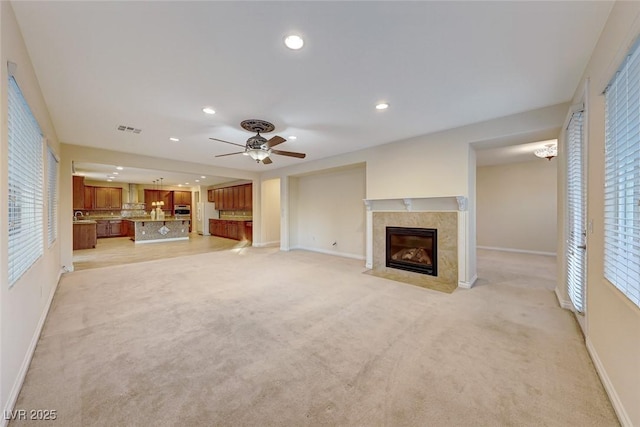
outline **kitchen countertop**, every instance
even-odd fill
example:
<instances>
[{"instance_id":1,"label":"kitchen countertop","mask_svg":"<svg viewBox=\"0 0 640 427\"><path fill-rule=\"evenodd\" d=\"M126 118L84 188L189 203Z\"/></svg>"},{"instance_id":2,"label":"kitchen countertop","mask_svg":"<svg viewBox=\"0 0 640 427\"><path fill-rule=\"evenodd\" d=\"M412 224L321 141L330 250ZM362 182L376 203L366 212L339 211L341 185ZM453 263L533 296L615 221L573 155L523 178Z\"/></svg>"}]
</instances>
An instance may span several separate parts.
<instances>
[{"instance_id":1,"label":"kitchen countertop","mask_svg":"<svg viewBox=\"0 0 640 427\"><path fill-rule=\"evenodd\" d=\"M164 219L160 219L142 218L123 218L123 220L126 220L134 222L165 222L186 221L190 221L190 218L183 218L165 217Z\"/></svg>"},{"instance_id":2,"label":"kitchen countertop","mask_svg":"<svg viewBox=\"0 0 640 427\"><path fill-rule=\"evenodd\" d=\"M98 223L94 220L74 220L73 222L74 226L76 224L80 225L83 224L96 224Z\"/></svg>"}]
</instances>

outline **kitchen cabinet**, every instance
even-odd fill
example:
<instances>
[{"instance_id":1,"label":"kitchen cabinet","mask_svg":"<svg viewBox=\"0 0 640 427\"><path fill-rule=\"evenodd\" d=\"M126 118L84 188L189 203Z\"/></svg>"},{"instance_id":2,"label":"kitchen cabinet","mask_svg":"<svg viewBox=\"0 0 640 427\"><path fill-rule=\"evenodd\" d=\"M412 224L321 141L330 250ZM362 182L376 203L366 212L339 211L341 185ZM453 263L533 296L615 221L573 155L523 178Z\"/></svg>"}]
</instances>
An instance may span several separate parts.
<instances>
[{"instance_id":1,"label":"kitchen cabinet","mask_svg":"<svg viewBox=\"0 0 640 427\"><path fill-rule=\"evenodd\" d=\"M75 176L72 177L73 181L73 210L85 210L85 195L84 176Z\"/></svg>"},{"instance_id":2,"label":"kitchen cabinet","mask_svg":"<svg viewBox=\"0 0 640 427\"><path fill-rule=\"evenodd\" d=\"M215 203L217 210L231 210L252 211L252 184L245 184L243 185L219 188L208 190L208 201Z\"/></svg>"},{"instance_id":3,"label":"kitchen cabinet","mask_svg":"<svg viewBox=\"0 0 640 427\"><path fill-rule=\"evenodd\" d=\"M119 237L127 234L123 234L123 233L122 219L116 220L97 220L97 238L108 237Z\"/></svg>"},{"instance_id":4,"label":"kitchen cabinet","mask_svg":"<svg viewBox=\"0 0 640 427\"><path fill-rule=\"evenodd\" d=\"M244 205L244 209L242 210L252 211L252 184L247 184L243 186L244 188L244 201L245 199Z\"/></svg>"},{"instance_id":5,"label":"kitchen cabinet","mask_svg":"<svg viewBox=\"0 0 640 427\"><path fill-rule=\"evenodd\" d=\"M95 196L94 209L99 210L117 209L121 209L122 205L122 188L104 187L95 187Z\"/></svg>"},{"instance_id":6,"label":"kitchen cabinet","mask_svg":"<svg viewBox=\"0 0 640 427\"><path fill-rule=\"evenodd\" d=\"M97 224L95 223L73 223L73 250L96 248L97 236L96 228Z\"/></svg>"},{"instance_id":7,"label":"kitchen cabinet","mask_svg":"<svg viewBox=\"0 0 640 427\"><path fill-rule=\"evenodd\" d=\"M209 229L212 235L237 240L252 240L252 221L209 219Z\"/></svg>"},{"instance_id":8,"label":"kitchen cabinet","mask_svg":"<svg viewBox=\"0 0 640 427\"><path fill-rule=\"evenodd\" d=\"M154 202L163 201L164 205L160 208L167 213L172 214L174 201L173 196L174 191L164 190L154 190L144 189L144 201L146 209L150 210L155 207L151 204Z\"/></svg>"},{"instance_id":9,"label":"kitchen cabinet","mask_svg":"<svg viewBox=\"0 0 640 427\"><path fill-rule=\"evenodd\" d=\"M85 186L84 189L84 209L87 210L93 210L94 208L95 192L95 187L93 186Z\"/></svg>"},{"instance_id":10,"label":"kitchen cabinet","mask_svg":"<svg viewBox=\"0 0 640 427\"><path fill-rule=\"evenodd\" d=\"M176 205L191 205L192 203L192 195L191 191L174 191L173 194L173 204Z\"/></svg>"}]
</instances>

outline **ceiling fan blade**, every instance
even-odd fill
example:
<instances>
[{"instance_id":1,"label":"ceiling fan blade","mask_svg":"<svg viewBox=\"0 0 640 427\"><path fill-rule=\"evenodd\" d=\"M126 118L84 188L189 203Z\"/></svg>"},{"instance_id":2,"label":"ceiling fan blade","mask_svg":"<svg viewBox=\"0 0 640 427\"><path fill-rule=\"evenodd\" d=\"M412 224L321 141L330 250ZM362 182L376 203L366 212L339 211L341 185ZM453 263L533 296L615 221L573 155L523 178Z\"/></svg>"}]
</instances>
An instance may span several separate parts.
<instances>
[{"instance_id":1,"label":"ceiling fan blade","mask_svg":"<svg viewBox=\"0 0 640 427\"><path fill-rule=\"evenodd\" d=\"M274 136L267 141L267 147L270 148L271 148L282 143L286 141L287 140L279 136Z\"/></svg>"},{"instance_id":2,"label":"ceiling fan blade","mask_svg":"<svg viewBox=\"0 0 640 427\"><path fill-rule=\"evenodd\" d=\"M306 154L302 153L278 150L271 150L271 153L285 156L294 157L302 159L306 157Z\"/></svg>"},{"instance_id":3,"label":"ceiling fan blade","mask_svg":"<svg viewBox=\"0 0 640 427\"><path fill-rule=\"evenodd\" d=\"M268 157L267 157L262 160L263 165L264 164L269 164L273 163L271 159Z\"/></svg>"},{"instance_id":4,"label":"ceiling fan blade","mask_svg":"<svg viewBox=\"0 0 640 427\"><path fill-rule=\"evenodd\" d=\"M245 145L243 145L227 141L215 138L208 138L212 140L213 140L230 144L242 147L243 147L244 149Z\"/></svg>"},{"instance_id":5,"label":"ceiling fan blade","mask_svg":"<svg viewBox=\"0 0 640 427\"><path fill-rule=\"evenodd\" d=\"M225 154L213 156L216 157L221 157L233 155L239 154L243 154L244 152L245 151L241 152L237 152Z\"/></svg>"}]
</instances>

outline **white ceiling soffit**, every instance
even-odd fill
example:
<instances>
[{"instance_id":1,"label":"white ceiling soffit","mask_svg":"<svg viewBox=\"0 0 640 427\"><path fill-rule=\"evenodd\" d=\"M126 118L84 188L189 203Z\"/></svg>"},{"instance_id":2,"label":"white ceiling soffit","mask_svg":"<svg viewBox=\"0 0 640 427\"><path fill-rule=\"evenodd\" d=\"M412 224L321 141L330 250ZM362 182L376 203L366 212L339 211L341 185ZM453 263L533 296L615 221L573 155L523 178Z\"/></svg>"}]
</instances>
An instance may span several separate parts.
<instances>
[{"instance_id":1,"label":"white ceiling soffit","mask_svg":"<svg viewBox=\"0 0 640 427\"><path fill-rule=\"evenodd\" d=\"M200 186L210 186L235 180L231 178L214 176L205 176L193 174L128 167L118 169L118 165L112 165L83 162L74 162L74 170L76 174L84 176L88 180L107 182L110 178L114 184L138 184L153 185L153 182L162 178L162 183L164 187L173 186L193 187Z\"/></svg>"},{"instance_id":2,"label":"white ceiling soffit","mask_svg":"<svg viewBox=\"0 0 640 427\"><path fill-rule=\"evenodd\" d=\"M565 102L571 98L611 9L612 2L573 1L529 2L182 2L33 1L12 3L58 136L62 142L253 171L277 168ZM235 152L239 147L209 140L209 136L243 144L251 134L241 129L239 122L252 117L274 122L276 131L265 135L298 136L277 148L308 153L306 160L272 155L273 165L260 165L241 155L217 158L213 155ZM305 46L297 52L285 48L283 38L293 31L305 37ZM143 130L139 133L117 131L119 125ZM218 113L208 116L201 111L204 106L212 106ZM381 112L373 107L384 100L391 107Z\"/></svg>"}]
</instances>

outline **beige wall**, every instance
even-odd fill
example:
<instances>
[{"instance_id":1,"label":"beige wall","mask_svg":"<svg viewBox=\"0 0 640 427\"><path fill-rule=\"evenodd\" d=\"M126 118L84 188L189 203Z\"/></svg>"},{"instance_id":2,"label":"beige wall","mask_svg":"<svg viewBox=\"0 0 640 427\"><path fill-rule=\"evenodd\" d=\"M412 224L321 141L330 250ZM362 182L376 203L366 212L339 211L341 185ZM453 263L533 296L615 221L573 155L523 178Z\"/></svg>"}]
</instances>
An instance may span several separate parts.
<instances>
[{"instance_id":1,"label":"beige wall","mask_svg":"<svg viewBox=\"0 0 640 427\"><path fill-rule=\"evenodd\" d=\"M261 199L262 207L262 235L257 246L279 246L280 240L281 225L280 216L281 209L280 186L280 179L270 179L262 182L262 195Z\"/></svg>"},{"instance_id":2,"label":"beige wall","mask_svg":"<svg viewBox=\"0 0 640 427\"><path fill-rule=\"evenodd\" d=\"M296 232L297 240L292 246L322 252L333 253L363 259L365 255L365 207L363 201L365 197L365 169L363 165L356 167L298 177L295 197L297 212L297 228Z\"/></svg>"},{"instance_id":3,"label":"beige wall","mask_svg":"<svg viewBox=\"0 0 640 427\"><path fill-rule=\"evenodd\" d=\"M604 165L603 157L604 147L604 128L605 116L603 91L633 44L640 35L640 2L616 2L575 94L574 102L586 101L586 138L588 154L587 197L587 221L593 225L587 235L587 259L586 338L588 348L623 425L640 426L640 309L604 278L603 268L604 248L604 202L603 187ZM566 172L562 170L559 174L561 178L560 188L564 188ZM564 140L560 139L560 155L564 153ZM563 239L560 239L559 253L564 253ZM564 218L560 217L561 223L564 229Z\"/></svg>"},{"instance_id":4,"label":"beige wall","mask_svg":"<svg viewBox=\"0 0 640 427\"><path fill-rule=\"evenodd\" d=\"M0 395L2 410L11 410L20 387L38 337L47 309L57 285L61 271L60 250L62 243L60 237L62 232L58 226L58 239L48 248L45 226L43 236L44 254L9 290L7 270L8 230L4 225L0 229L0 324ZM10 3L3 0L0 4L0 53L1 57L0 66L1 95L0 110L1 123L0 142L0 224L6 225L8 221L7 150L7 84L8 76L6 64L10 61L18 65L14 75L19 86L51 147L56 154L60 156L60 147L21 35ZM45 205L44 214L45 225L47 224L47 208ZM44 161L45 171L46 178L46 161ZM44 147L43 158L46 152Z\"/></svg>"},{"instance_id":5,"label":"beige wall","mask_svg":"<svg viewBox=\"0 0 640 427\"><path fill-rule=\"evenodd\" d=\"M555 254L557 242L557 158L551 161L537 159L527 162L481 167L477 167L477 246L484 247L550 253Z\"/></svg>"}]
</instances>

